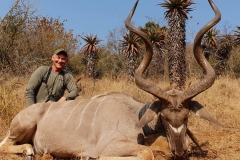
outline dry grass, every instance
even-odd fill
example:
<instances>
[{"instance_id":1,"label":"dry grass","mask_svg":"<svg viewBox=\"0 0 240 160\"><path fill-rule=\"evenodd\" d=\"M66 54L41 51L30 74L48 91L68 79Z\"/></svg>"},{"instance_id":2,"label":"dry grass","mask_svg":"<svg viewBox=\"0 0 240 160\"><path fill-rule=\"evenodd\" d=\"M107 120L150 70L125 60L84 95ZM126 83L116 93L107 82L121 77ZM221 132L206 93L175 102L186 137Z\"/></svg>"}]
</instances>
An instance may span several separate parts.
<instances>
[{"instance_id":1,"label":"dry grass","mask_svg":"<svg viewBox=\"0 0 240 160\"><path fill-rule=\"evenodd\" d=\"M220 122L222 123L223 127L219 127L197 117L191 115L189 121L189 127L193 132L196 136L204 145L204 143L208 144L202 148L208 150L208 155L204 158L197 158L200 159L222 159L235 160L240 159L240 124L239 120L240 110L240 80L235 80L226 78L222 78L217 80L211 88L205 92L196 97L196 101L197 100L207 108L210 113Z\"/></svg>"},{"instance_id":2,"label":"dry grass","mask_svg":"<svg viewBox=\"0 0 240 160\"><path fill-rule=\"evenodd\" d=\"M225 160L225 159L232 160L240 159L240 124L239 120L240 110L240 80L226 78L222 78L215 81L214 85L211 88L194 98L203 105L218 121L222 123L224 127L217 126L192 114L190 114L189 123L189 127L190 129L198 139L203 149L207 151L207 154L200 154L198 150L194 150L196 147L192 144L193 152L190 156L189 160L210 160L214 159ZM25 108L25 103L24 94L27 80L24 78L13 78L4 83L0 83L0 135L0 139L3 138L8 128L10 121L21 109ZM144 102L153 101L154 97L142 91L136 87L134 83L127 83L125 79L115 80L107 79L97 80L95 81L91 79L84 78L79 82L82 89L81 96L88 98L102 93L111 92L119 92L128 94L140 101ZM10 155L0 155L0 159L23 159L22 157ZM166 87L166 83L159 82L159 85Z\"/></svg>"}]
</instances>

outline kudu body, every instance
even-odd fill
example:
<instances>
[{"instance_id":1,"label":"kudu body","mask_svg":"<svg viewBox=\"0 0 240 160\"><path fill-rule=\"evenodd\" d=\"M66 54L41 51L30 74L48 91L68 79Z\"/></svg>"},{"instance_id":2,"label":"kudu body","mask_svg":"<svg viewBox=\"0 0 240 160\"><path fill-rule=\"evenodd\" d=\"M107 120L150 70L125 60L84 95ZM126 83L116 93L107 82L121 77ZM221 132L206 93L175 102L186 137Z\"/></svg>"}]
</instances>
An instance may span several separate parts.
<instances>
[{"instance_id":1,"label":"kudu body","mask_svg":"<svg viewBox=\"0 0 240 160\"><path fill-rule=\"evenodd\" d=\"M19 112L12 121L9 132L5 139L0 144L0 150L5 152L18 153L22 153L25 149L25 154L31 158L34 153L41 154L50 154L61 158L82 157L109 157L123 157L130 156L145 160L154 160L152 151L147 147L143 145L142 146L146 132L150 134L158 132L164 128L168 139L170 149L173 155L174 159L186 159L188 147L188 143L186 135L189 112L192 111L201 117L206 119L218 125L221 125L197 102L191 100L197 95L213 85L215 78L215 72L203 55L200 45L204 33L220 21L220 12L211 0L209 2L215 13L215 18L212 20L199 31L194 42L194 54L197 61L203 69L206 74L204 78L184 91L180 91L173 89L166 92L157 86L145 80L142 75L150 63L153 54L152 45L146 34L138 29L132 26L130 22L137 6L138 0L137 0L125 23L127 28L142 38L146 47L146 52L142 61L135 73L135 81L138 87L159 99L146 107L144 104L138 102L129 96L118 93L111 93L87 99L83 99L63 102L38 104L35 104ZM143 130L147 127L150 131ZM35 145L33 149L30 144Z\"/></svg>"}]
</instances>

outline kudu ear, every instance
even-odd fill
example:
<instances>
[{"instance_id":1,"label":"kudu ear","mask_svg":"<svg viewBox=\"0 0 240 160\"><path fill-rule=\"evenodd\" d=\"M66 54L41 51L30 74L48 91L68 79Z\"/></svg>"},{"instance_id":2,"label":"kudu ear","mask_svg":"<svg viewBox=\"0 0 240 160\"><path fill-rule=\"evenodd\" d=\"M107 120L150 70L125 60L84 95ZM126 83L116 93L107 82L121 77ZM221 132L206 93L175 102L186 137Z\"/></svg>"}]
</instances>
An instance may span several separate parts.
<instances>
[{"instance_id":1,"label":"kudu ear","mask_svg":"<svg viewBox=\"0 0 240 160\"><path fill-rule=\"evenodd\" d=\"M219 126L222 126L222 124L220 124L217 120L213 118L211 114L199 103L196 101L191 101L191 109L194 113L200 117L205 119Z\"/></svg>"},{"instance_id":2,"label":"kudu ear","mask_svg":"<svg viewBox=\"0 0 240 160\"><path fill-rule=\"evenodd\" d=\"M161 105L159 101L154 101L156 102L153 102L143 115L140 120L141 121L137 122L136 126L137 128L141 128L143 127L150 122L155 118L158 116L158 112L160 111L160 105Z\"/></svg>"}]
</instances>

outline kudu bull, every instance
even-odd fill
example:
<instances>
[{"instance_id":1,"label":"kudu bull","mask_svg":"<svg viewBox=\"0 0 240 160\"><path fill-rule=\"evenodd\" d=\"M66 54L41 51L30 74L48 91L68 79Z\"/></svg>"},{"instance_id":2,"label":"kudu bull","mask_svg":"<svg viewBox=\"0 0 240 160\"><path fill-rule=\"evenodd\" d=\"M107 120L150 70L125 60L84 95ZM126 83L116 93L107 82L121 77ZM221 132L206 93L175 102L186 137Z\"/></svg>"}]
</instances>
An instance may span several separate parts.
<instances>
[{"instance_id":1,"label":"kudu bull","mask_svg":"<svg viewBox=\"0 0 240 160\"><path fill-rule=\"evenodd\" d=\"M142 38L146 47L146 52L142 61L135 73L135 81L138 87L159 99L149 105L145 105L124 94L116 93L105 94L88 99L83 99L63 102L51 103L35 104L19 112L14 118L11 123L9 132L5 139L0 144L0 148L2 152L19 153L25 153L30 160L35 152L41 155L49 153L54 156L62 158L81 157L105 157L105 159L113 159L110 157L128 157L145 160L153 160L154 158L151 149L143 145L145 135L156 133L163 128L165 129L170 149L174 159L186 159L188 147L187 132L187 125L189 112L192 111L201 117L206 119L218 125L222 125L217 121L198 102L191 100L200 93L211 87L215 80L215 73L213 69L202 53L200 45L203 35L211 28L219 22L221 14L213 2L209 0L209 3L215 13L215 18L201 29L196 36L193 49L196 60L203 69L205 74L204 78L184 91L184 92L173 89L166 91L144 79L142 75L148 66L151 60L153 52L152 45L146 34L133 26L130 22L138 3L137 0L133 8L125 22L127 28ZM33 144L34 148L29 144Z\"/></svg>"}]
</instances>

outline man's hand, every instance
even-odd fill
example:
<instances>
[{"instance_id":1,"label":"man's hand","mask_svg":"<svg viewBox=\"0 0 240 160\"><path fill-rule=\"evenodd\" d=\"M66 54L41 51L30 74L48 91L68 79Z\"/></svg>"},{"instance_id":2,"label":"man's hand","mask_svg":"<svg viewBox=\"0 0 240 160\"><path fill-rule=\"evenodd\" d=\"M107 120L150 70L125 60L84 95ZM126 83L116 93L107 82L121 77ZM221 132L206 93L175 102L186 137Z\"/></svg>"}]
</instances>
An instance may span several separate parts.
<instances>
[{"instance_id":1,"label":"man's hand","mask_svg":"<svg viewBox=\"0 0 240 160\"><path fill-rule=\"evenodd\" d=\"M66 101L66 97L61 97L58 101L58 102L62 101Z\"/></svg>"}]
</instances>

